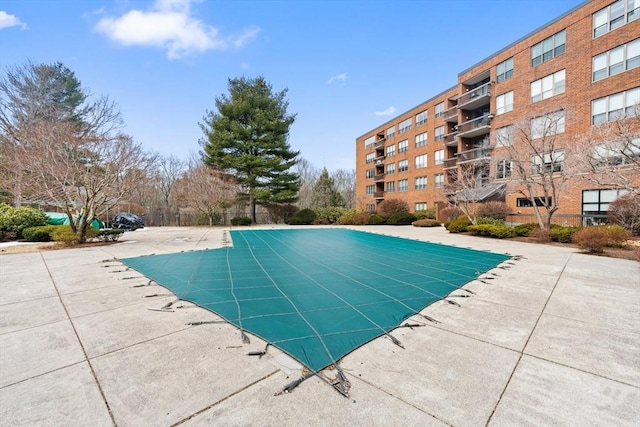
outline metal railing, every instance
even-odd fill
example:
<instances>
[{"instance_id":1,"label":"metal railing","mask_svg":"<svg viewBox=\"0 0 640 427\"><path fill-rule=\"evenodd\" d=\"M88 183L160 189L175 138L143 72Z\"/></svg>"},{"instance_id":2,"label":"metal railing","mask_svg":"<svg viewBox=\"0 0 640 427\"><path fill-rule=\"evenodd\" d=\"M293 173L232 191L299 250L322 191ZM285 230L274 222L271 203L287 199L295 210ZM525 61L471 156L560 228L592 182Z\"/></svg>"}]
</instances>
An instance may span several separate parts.
<instances>
[{"instance_id":1,"label":"metal railing","mask_svg":"<svg viewBox=\"0 0 640 427\"><path fill-rule=\"evenodd\" d=\"M479 147L481 148L476 148L469 150L457 153L456 155L459 162L475 160L484 158L489 157L490 149L486 147Z\"/></svg>"},{"instance_id":2,"label":"metal railing","mask_svg":"<svg viewBox=\"0 0 640 427\"><path fill-rule=\"evenodd\" d=\"M490 122L493 115L491 114L486 114L479 117L462 123L458 125L457 130L460 136L465 133L486 126L490 126Z\"/></svg>"},{"instance_id":3,"label":"metal railing","mask_svg":"<svg viewBox=\"0 0 640 427\"><path fill-rule=\"evenodd\" d=\"M464 104L474 101L479 98L484 97L489 97L491 93L490 89L491 85L491 82L484 83L485 84L467 92L458 98L458 107L462 108Z\"/></svg>"},{"instance_id":4,"label":"metal railing","mask_svg":"<svg viewBox=\"0 0 640 427\"><path fill-rule=\"evenodd\" d=\"M575 227L602 224L608 223L608 219L606 215L592 215L570 214L556 214L552 216L552 224L567 226L577 226ZM507 215L506 222L511 225L527 223L538 223L538 220L535 214L524 214L515 213ZM540 208L543 212L544 215L544 208Z\"/></svg>"},{"instance_id":5,"label":"metal railing","mask_svg":"<svg viewBox=\"0 0 640 427\"><path fill-rule=\"evenodd\" d=\"M446 159L444 160L443 165L443 169L450 169L456 167L458 159L454 157L455 158Z\"/></svg>"},{"instance_id":6,"label":"metal railing","mask_svg":"<svg viewBox=\"0 0 640 427\"><path fill-rule=\"evenodd\" d=\"M458 109L457 106L453 106L442 113L443 120L449 122L449 121L453 121L457 122Z\"/></svg>"}]
</instances>

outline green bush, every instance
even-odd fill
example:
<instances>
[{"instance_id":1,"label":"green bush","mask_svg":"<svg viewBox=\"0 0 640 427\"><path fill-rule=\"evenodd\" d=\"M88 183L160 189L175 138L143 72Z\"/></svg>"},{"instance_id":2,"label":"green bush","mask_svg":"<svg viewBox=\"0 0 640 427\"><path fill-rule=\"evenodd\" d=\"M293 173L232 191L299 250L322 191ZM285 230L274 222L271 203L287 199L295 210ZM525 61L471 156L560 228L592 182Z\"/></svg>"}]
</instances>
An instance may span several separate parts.
<instances>
[{"instance_id":1,"label":"green bush","mask_svg":"<svg viewBox=\"0 0 640 427\"><path fill-rule=\"evenodd\" d=\"M61 225L55 227L51 234L51 239L57 242L61 242L67 244L73 244L78 242L78 237L72 230L71 226L67 225ZM89 227L86 231L86 241L93 239L97 237L99 231L93 228L94 227Z\"/></svg>"},{"instance_id":2,"label":"green bush","mask_svg":"<svg viewBox=\"0 0 640 427\"><path fill-rule=\"evenodd\" d=\"M42 226L38 226L25 228L22 232L23 237L28 241L33 242L48 242L52 240L52 234L57 226L53 225L46 225Z\"/></svg>"},{"instance_id":3,"label":"green bush","mask_svg":"<svg viewBox=\"0 0 640 427\"><path fill-rule=\"evenodd\" d=\"M479 225L486 225L484 224L493 225L505 225L504 221L503 219L499 219L492 217L485 217L483 216L478 218L476 224Z\"/></svg>"},{"instance_id":4,"label":"green bush","mask_svg":"<svg viewBox=\"0 0 640 427\"><path fill-rule=\"evenodd\" d=\"M625 246L627 241L632 238L632 232L623 227L619 225L607 225L605 226L600 226L600 228L606 229L608 234L609 240L608 238L607 246L611 247L615 247L619 248Z\"/></svg>"},{"instance_id":5,"label":"green bush","mask_svg":"<svg viewBox=\"0 0 640 427\"><path fill-rule=\"evenodd\" d=\"M563 243L571 243L573 234L579 230L580 230L580 227L566 226L552 225L550 228L549 233L551 240L556 242Z\"/></svg>"},{"instance_id":6,"label":"green bush","mask_svg":"<svg viewBox=\"0 0 640 427\"><path fill-rule=\"evenodd\" d=\"M441 226L441 224L438 220L428 219L424 218L426 219L418 219L411 224L415 227L437 227Z\"/></svg>"},{"instance_id":7,"label":"green bush","mask_svg":"<svg viewBox=\"0 0 640 427\"><path fill-rule=\"evenodd\" d=\"M386 224L386 219L381 216L377 214L372 214L369 219L369 225L382 225Z\"/></svg>"},{"instance_id":8,"label":"green bush","mask_svg":"<svg viewBox=\"0 0 640 427\"><path fill-rule=\"evenodd\" d=\"M414 215L408 212L399 212L390 216L387 220L387 225L409 225L418 219Z\"/></svg>"},{"instance_id":9,"label":"green bush","mask_svg":"<svg viewBox=\"0 0 640 427\"><path fill-rule=\"evenodd\" d=\"M493 224L478 224L476 225L471 225L467 227L467 231L474 235L478 235L499 238L509 238L514 236L515 232L513 228L505 225Z\"/></svg>"},{"instance_id":10,"label":"green bush","mask_svg":"<svg viewBox=\"0 0 640 427\"><path fill-rule=\"evenodd\" d=\"M117 241L121 237L125 230L123 229L102 229L98 231L96 238L101 241L106 242L110 242Z\"/></svg>"},{"instance_id":11,"label":"green bush","mask_svg":"<svg viewBox=\"0 0 640 427\"><path fill-rule=\"evenodd\" d=\"M5 204L0 211L0 228L4 231L16 232L18 237L22 237L22 232L25 228L48 225L48 218L46 214L38 209L36 209L26 206L14 208Z\"/></svg>"},{"instance_id":12,"label":"green bush","mask_svg":"<svg viewBox=\"0 0 640 427\"><path fill-rule=\"evenodd\" d=\"M445 224L446 229L451 233L455 233L466 232L468 227L472 225L471 221L470 221L465 217L458 217L460 218L450 221Z\"/></svg>"},{"instance_id":13,"label":"green bush","mask_svg":"<svg viewBox=\"0 0 640 427\"><path fill-rule=\"evenodd\" d=\"M252 219L248 217L233 217L231 220L231 225L236 226L247 226L252 224Z\"/></svg>"},{"instance_id":14,"label":"green bush","mask_svg":"<svg viewBox=\"0 0 640 427\"><path fill-rule=\"evenodd\" d=\"M532 231L536 229L539 229L539 225L536 223L523 223L525 224L520 224L513 227L516 236L522 236L524 237L529 236Z\"/></svg>"},{"instance_id":15,"label":"green bush","mask_svg":"<svg viewBox=\"0 0 640 427\"><path fill-rule=\"evenodd\" d=\"M333 224L339 221L341 217L346 211L346 209L341 207L329 207L325 208L319 208L315 209L316 216L315 220L327 224Z\"/></svg>"},{"instance_id":16,"label":"green bush","mask_svg":"<svg viewBox=\"0 0 640 427\"><path fill-rule=\"evenodd\" d=\"M356 210L354 209L348 209L350 210L346 210L339 220L338 223L342 225L354 225L354 219L356 214Z\"/></svg>"},{"instance_id":17,"label":"green bush","mask_svg":"<svg viewBox=\"0 0 640 427\"><path fill-rule=\"evenodd\" d=\"M436 208L435 206L425 210L417 211L413 214L417 217L418 220L423 219L435 219L436 215Z\"/></svg>"}]
</instances>

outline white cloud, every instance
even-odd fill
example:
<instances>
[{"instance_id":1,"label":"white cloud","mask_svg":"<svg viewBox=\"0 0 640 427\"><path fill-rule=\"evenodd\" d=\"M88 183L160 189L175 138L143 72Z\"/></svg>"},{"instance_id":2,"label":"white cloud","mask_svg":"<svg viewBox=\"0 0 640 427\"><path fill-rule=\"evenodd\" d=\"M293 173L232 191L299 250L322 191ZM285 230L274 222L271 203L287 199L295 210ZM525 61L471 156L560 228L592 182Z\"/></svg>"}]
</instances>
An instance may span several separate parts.
<instances>
[{"instance_id":1,"label":"white cloud","mask_svg":"<svg viewBox=\"0 0 640 427\"><path fill-rule=\"evenodd\" d=\"M222 37L217 29L191 16L190 11L190 6L193 0L157 0L150 10L143 11L134 9L119 17L109 17L101 19L96 25L96 30L104 34L111 39L125 46L131 46L136 45L158 47L166 50L169 59L174 59L211 50L222 50L232 46L241 47L256 36L260 30L256 27L245 29L241 35Z\"/></svg>"},{"instance_id":2,"label":"white cloud","mask_svg":"<svg viewBox=\"0 0 640 427\"><path fill-rule=\"evenodd\" d=\"M393 106L391 106L386 109L382 111L377 112L373 113L377 116L385 116L393 114L396 110L397 109Z\"/></svg>"},{"instance_id":3,"label":"white cloud","mask_svg":"<svg viewBox=\"0 0 640 427\"><path fill-rule=\"evenodd\" d=\"M19 18L4 11L0 11L0 29L8 28L10 27L19 26L22 30L27 29L27 24L22 22Z\"/></svg>"},{"instance_id":4,"label":"white cloud","mask_svg":"<svg viewBox=\"0 0 640 427\"><path fill-rule=\"evenodd\" d=\"M347 80L347 73L345 72L346 73L341 73L331 77L327 82L327 84L331 84L337 81L341 81L343 82Z\"/></svg>"}]
</instances>

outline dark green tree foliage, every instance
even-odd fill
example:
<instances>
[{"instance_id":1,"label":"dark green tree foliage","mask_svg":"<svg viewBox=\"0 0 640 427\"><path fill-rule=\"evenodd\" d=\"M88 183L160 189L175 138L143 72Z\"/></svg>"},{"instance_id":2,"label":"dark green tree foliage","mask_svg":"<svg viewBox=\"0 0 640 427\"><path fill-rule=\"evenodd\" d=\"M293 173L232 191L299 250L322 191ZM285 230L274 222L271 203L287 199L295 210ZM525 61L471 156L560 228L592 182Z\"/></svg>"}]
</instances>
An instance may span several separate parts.
<instances>
[{"instance_id":1,"label":"dark green tree foliage","mask_svg":"<svg viewBox=\"0 0 640 427\"><path fill-rule=\"evenodd\" d=\"M313 191L312 204L314 208L340 207L344 207L344 198L337 190L334 181L330 176L326 168L323 168L322 172L318 180L314 186Z\"/></svg>"},{"instance_id":2,"label":"dark green tree foliage","mask_svg":"<svg viewBox=\"0 0 640 427\"><path fill-rule=\"evenodd\" d=\"M295 118L295 114L287 114L288 102L286 98L287 89L274 93L270 84L261 76L254 79L242 78L229 79L228 85L229 95L220 95L215 101L217 111L207 111L200 126L206 137L200 141L203 146L202 157L205 164L233 175L244 190L240 195L248 199L253 221L256 221L255 209L257 204L286 203L295 201L300 186L299 177L291 169L296 163L299 152L291 149L288 143L289 129Z\"/></svg>"}]
</instances>

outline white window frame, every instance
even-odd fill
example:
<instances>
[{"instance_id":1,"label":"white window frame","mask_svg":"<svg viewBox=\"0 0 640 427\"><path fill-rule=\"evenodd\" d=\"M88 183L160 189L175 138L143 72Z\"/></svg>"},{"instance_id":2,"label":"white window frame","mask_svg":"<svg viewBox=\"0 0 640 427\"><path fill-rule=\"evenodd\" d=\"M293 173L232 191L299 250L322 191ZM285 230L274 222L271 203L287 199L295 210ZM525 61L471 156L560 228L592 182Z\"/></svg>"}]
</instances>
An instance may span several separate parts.
<instances>
[{"instance_id":1,"label":"white window frame","mask_svg":"<svg viewBox=\"0 0 640 427\"><path fill-rule=\"evenodd\" d=\"M595 82L623 72L636 68L640 66L640 37L626 44L615 47L615 48L597 55L592 58L592 81Z\"/></svg>"},{"instance_id":2,"label":"white window frame","mask_svg":"<svg viewBox=\"0 0 640 427\"><path fill-rule=\"evenodd\" d=\"M592 101L591 110L591 122L593 126L601 123L613 121L626 117L632 117L639 113L636 109L640 106L640 86L626 91L612 94L608 96L596 99Z\"/></svg>"},{"instance_id":3,"label":"white window frame","mask_svg":"<svg viewBox=\"0 0 640 427\"><path fill-rule=\"evenodd\" d=\"M398 134L402 134L412 129L412 119L411 117L399 123L398 128Z\"/></svg>"},{"instance_id":4,"label":"white window frame","mask_svg":"<svg viewBox=\"0 0 640 427\"><path fill-rule=\"evenodd\" d=\"M498 84L512 77L514 73L514 61L512 57L500 63L496 67L496 80Z\"/></svg>"},{"instance_id":5,"label":"white window frame","mask_svg":"<svg viewBox=\"0 0 640 427\"><path fill-rule=\"evenodd\" d=\"M408 160L404 159L406 160L402 160L398 161L398 173L408 171L409 167L408 164Z\"/></svg>"},{"instance_id":6,"label":"white window frame","mask_svg":"<svg viewBox=\"0 0 640 427\"><path fill-rule=\"evenodd\" d=\"M445 159L445 150L443 149L439 150L436 150L434 153L434 164L436 165L443 164Z\"/></svg>"},{"instance_id":7,"label":"white window frame","mask_svg":"<svg viewBox=\"0 0 640 427\"><path fill-rule=\"evenodd\" d=\"M440 188L444 186L444 175L443 173L439 173L434 175L434 187L436 188Z\"/></svg>"},{"instance_id":8,"label":"white window frame","mask_svg":"<svg viewBox=\"0 0 640 427\"><path fill-rule=\"evenodd\" d=\"M427 145L427 136L428 138L427 132L424 132L415 136L415 147L421 147Z\"/></svg>"},{"instance_id":9,"label":"white window frame","mask_svg":"<svg viewBox=\"0 0 640 427\"><path fill-rule=\"evenodd\" d=\"M441 102L436 105L435 106L435 118L441 117L444 113L445 109L444 106L444 102Z\"/></svg>"},{"instance_id":10,"label":"white window frame","mask_svg":"<svg viewBox=\"0 0 640 427\"><path fill-rule=\"evenodd\" d=\"M394 174L396 169L396 164L394 163L389 163L387 164L386 165L386 174Z\"/></svg>"},{"instance_id":11,"label":"white window frame","mask_svg":"<svg viewBox=\"0 0 640 427\"><path fill-rule=\"evenodd\" d=\"M434 130L434 141L439 141L444 139L445 131L445 125L437 127Z\"/></svg>"},{"instance_id":12,"label":"white window frame","mask_svg":"<svg viewBox=\"0 0 640 427\"><path fill-rule=\"evenodd\" d=\"M395 156L396 152L395 144L391 144L393 145L386 146L386 157L391 157Z\"/></svg>"},{"instance_id":13,"label":"white window frame","mask_svg":"<svg viewBox=\"0 0 640 427\"><path fill-rule=\"evenodd\" d=\"M496 115L504 114L513 110L514 102L514 91L510 91L503 94L496 96Z\"/></svg>"},{"instance_id":14,"label":"white window frame","mask_svg":"<svg viewBox=\"0 0 640 427\"><path fill-rule=\"evenodd\" d=\"M415 119L416 127L426 123L428 118L428 112L429 111L425 110L416 115Z\"/></svg>"},{"instance_id":15,"label":"white window frame","mask_svg":"<svg viewBox=\"0 0 640 427\"><path fill-rule=\"evenodd\" d=\"M508 125L496 129L495 134L495 147L509 146L513 144L513 132L514 128L513 125Z\"/></svg>"},{"instance_id":16,"label":"white window frame","mask_svg":"<svg viewBox=\"0 0 640 427\"><path fill-rule=\"evenodd\" d=\"M513 162L510 160L501 160L496 163L496 179L510 179L513 175Z\"/></svg>"},{"instance_id":17,"label":"white window frame","mask_svg":"<svg viewBox=\"0 0 640 427\"><path fill-rule=\"evenodd\" d=\"M535 103L554 96L564 93L566 84L566 70L563 69L552 74L546 76L531 83L531 102Z\"/></svg>"},{"instance_id":18,"label":"white window frame","mask_svg":"<svg viewBox=\"0 0 640 427\"><path fill-rule=\"evenodd\" d=\"M611 31L637 19L640 17L640 0L620 0L594 13L593 15L592 34L593 38L599 37Z\"/></svg>"},{"instance_id":19,"label":"white window frame","mask_svg":"<svg viewBox=\"0 0 640 427\"><path fill-rule=\"evenodd\" d=\"M564 110L559 110L548 114L531 119L531 138L534 139L565 133L565 114Z\"/></svg>"},{"instance_id":20,"label":"white window frame","mask_svg":"<svg viewBox=\"0 0 640 427\"><path fill-rule=\"evenodd\" d=\"M421 177L416 177L415 180L414 186L415 190L423 190L427 188L427 177L425 176L419 176Z\"/></svg>"},{"instance_id":21,"label":"white window frame","mask_svg":"<svg viewBox=\"0 0 640 427\"><path fill-rule=\"evenodd\" d=\"M398 192L407 192L408 190L408 179L400 179L402 180L398 180Z\"/></svg>"},{"instance_id":22,"label":"white window frame","mask_svg":"<svg viewBox=\"0 0 640 427\"><path fill-rule=\"evenodd\" d=\"M427 154L420 154L422 155L415 156L415 169L423 168L427 167L427 163L428 159L427 158Z\"/></svg>"},{"instance_id":23,"label":"white window frame","mask_svg":"<svg viewBox=\"0 0 640 427\"><path fill-rule=\"evenodd\" d=\"M386 192L390 193L395 192L395 181L387 181L386 184Z\"/></svg>"},{"instance_id":24,"label":"white window frame","mask_svg":"<svg viewBox=\"0 0 640 427\"><path fill-rule=\"evenodd\" d=\"M416 202L414 205L414 212L418 212L425 211L429 208L427 208L427 203L425 202Z\"/></svg>"},{"instance_id":25,"label":"white window frame","mask_svg":"<svg viewBox=\"0 0 640 427\"><path fill-rule=\"evenodd\" d=\"M557 33L532 46L531 49L531 65L534 67L550 60L566 52L566 30L562 30Z\"/></svg>"},{"instance_id":26,"label":"white window frame","mask_svg":"<svg viewBox=\"0 0 640 427\"><path fill-rule=\"evenodd\" d=\"M375 185L367 185L366 188L365 193L366 191L366 195L373 195L375 192Z\"/></svg>"},{"instance_id":27,"label":"white window frame","mask_svg":"<svg viewBox=\"0 0 640 427\"><path fill-rule=\"evenodd\" d=\"M375 161L375 152L371 152L373 153L367 153L365 159L366 159L366 163L371 163Z\"/></svg>"},{"instance_id":28,"label":"white window frame","mask_svg":"<svg viewBox=\"0 0 640 427\"><path fill-rule=\"evenodd\" d=\"M408 151L408 140L405 140L398 142L398 154L403 153Z\"/></svg>"},{"instance_id":29,"label":"white window frame","mask_svg":"<svg viewBox=\"0 0 640 427\"><path fill-rule=\"evenodd\" d=\"M376 135L369 137L364 140L364 145L365 149L370 147L370 146L374 145L376 140Z\"/></svg>"},{"instance_id":30,"label":"white window frame","mask_svg":"<svg viewBox=\"0 0 640 427\"><path fill-rule=\"evenodd\" d=\"M565 155L564 150L556 150L556 151L544 153L542 156L538 155L532 155L531 158L532 174L551 173L561 172L563 170L564 166Z\"/></svg>"},{"instance_id":31,"label":"white window frame","mask_svg":"<svg viewBox=\"0 0 640 427\"><path fill-rule=\"evenodd\" d=\"M395 125L388 128L387 127L386 133L386 137L387 139L391 138L395 136Z\"/></svg>"}]
</instances>

